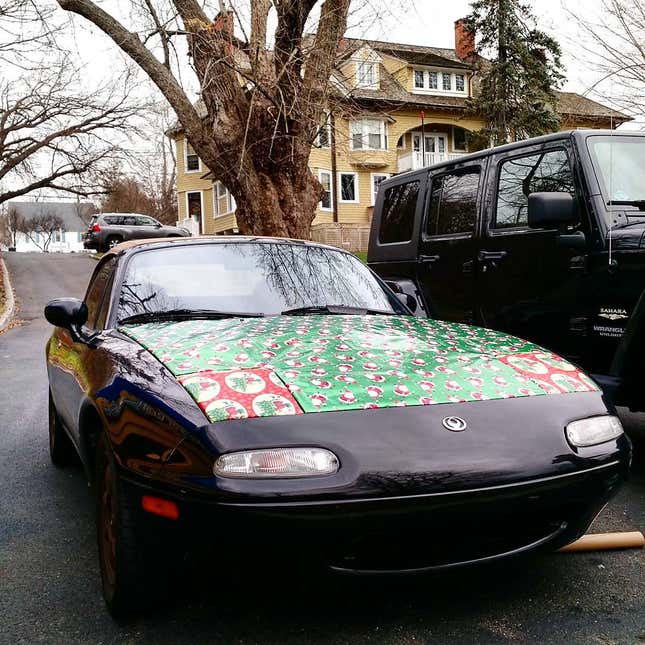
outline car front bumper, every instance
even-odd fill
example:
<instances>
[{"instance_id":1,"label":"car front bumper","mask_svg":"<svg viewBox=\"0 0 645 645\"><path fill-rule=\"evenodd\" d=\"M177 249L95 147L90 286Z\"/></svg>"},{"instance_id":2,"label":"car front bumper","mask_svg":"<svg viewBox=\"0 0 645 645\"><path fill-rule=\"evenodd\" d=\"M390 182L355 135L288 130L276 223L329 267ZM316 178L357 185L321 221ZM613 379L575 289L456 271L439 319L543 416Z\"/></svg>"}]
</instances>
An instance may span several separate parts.
<instances>
[{"instance_id":1,"label":"car front bumper","mask_svg":"<svg viewBox=\"0 0 645 645\"><path fill-rule=\"evenodd\" d=\"M246 558L250 552L259 557L284 557L302 559L345 573L366 574L416 573L490 561L540 549L555 550L583 535L595 517L618 489L627 476L628 464L623 460L614 460L571 473L495 486L427 494L350 499L284 501L280 498L229 502L215 501L176 491L152 488L141 482L126 480L126 489L134 498L149 539L156 541L163 539L201 554L205 567L214 554L238 552ZM179 511L179 520L169 520L146 514L141 508L140 499L146 493L176 501Z\"/></svg>"}]
</instances>

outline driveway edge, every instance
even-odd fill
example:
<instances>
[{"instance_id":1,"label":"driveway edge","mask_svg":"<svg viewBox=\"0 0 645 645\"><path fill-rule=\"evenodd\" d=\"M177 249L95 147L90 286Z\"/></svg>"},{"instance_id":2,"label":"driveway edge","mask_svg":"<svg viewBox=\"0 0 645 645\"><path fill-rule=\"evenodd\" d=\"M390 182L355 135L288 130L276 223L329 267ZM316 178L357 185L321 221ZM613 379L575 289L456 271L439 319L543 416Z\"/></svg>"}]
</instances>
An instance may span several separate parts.
<instances>
[{"instance_id":1,"label":"driveway edge","mask_svg":"<svg viewBox=\"0 0 645 645\"><path fill-rule=\"evenodd\" d=\"M5 263L4 259L0 258L0 273L2 273L2 278L4 286L5 296L5 306L4 311L0 312L0 332L4 331L11 321L14 311L15 305L15 301L12 288L9 277L9 273Z\"/></svg>"}]
</instances>

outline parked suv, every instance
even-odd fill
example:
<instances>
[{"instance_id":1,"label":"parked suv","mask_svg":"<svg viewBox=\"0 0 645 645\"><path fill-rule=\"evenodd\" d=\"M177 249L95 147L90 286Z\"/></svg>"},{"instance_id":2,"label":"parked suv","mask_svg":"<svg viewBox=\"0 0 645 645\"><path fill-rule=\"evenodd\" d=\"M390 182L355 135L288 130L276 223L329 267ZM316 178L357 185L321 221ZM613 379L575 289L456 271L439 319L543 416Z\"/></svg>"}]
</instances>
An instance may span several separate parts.
<instances>
[{"instance_id":1,"label":"parked suv","mask_svg":"<svg viewBox=\"0 0 645 645\"><path fill-rule=\"evenodd\" d=\"M105 251L121 242L133 239L171 237L181 237L190 236L190 232L186 229L163 225L155 219L149 216L132 213L103 213L92 217L89 227L84 239L84 248Z\"/></svg>"},{"instance_id":2,"label":"parked suv","mask_svg":"<svg viewBox=\"0 0 645 645\"><path fill-rule=\"evenodd\" d=\"M645 411L645 398L641 375L645 357L645 135L594 130L564 132L498 147L394 177L381 184L375 207L368 253L369 266L407 299L416 314L472 323L511 333L543 345L581 365L595 377L617 404Z\"/></svg>"}]
</instances>

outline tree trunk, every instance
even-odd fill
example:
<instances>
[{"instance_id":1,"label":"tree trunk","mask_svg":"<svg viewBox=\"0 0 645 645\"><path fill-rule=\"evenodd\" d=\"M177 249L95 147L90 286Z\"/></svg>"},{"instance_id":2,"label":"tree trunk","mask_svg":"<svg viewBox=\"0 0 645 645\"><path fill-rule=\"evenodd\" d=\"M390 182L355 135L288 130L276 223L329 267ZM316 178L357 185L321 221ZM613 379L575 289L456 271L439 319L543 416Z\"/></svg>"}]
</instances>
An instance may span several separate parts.
<instances>
[{"instance_id":1,"label":"tree trunk","mask_svg":"<svg viewBox=\"0 0 645 645\"><path fill-rule=\"evenodd\" d=\"M257 191L233 192L237 205L236 216L239 232L244 235L282 236L309 240L311 224L314 218L317 205L321 198L321 188L319 183L311 173L307 172L302 181L293 181L287 173L281 173L271 176L264 174L256 179Z\"/></svg>"}]
</instances>

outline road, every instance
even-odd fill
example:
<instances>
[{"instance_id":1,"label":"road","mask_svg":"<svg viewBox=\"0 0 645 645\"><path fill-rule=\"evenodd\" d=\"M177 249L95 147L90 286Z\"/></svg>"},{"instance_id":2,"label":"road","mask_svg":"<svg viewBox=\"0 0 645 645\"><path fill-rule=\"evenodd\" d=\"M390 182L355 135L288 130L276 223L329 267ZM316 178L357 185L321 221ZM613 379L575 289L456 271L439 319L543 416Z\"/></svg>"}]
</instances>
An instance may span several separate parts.
<instances>
[{"instance_id":1,"label":"road","mask_svg":"<svg viewBox=\"0 0 645 645\"><path fill-rule=\"evenodd\" d=\"M531 560L410 580L352 579L291 577L286 562L277 563L276 577L235 576L235 568L222 575L217 566L228 554L213 553L213 569L195 585L188 579L172 604L135 621L117 624L107 615L101 599L94 533L92 496L79 469L59 470L50 465L47 450L47 387L43 349L49 329L40 312L48 299L62 295L81 296L95 261L79 255L4 254L17 295L21 324L0 335L0 643L389 643L626 643L645 643L645 557L642 551L542 555ZM645 529L645 459L637 452L633 478L597 519L592 531Z\"/></svg>"}]
</instances>

